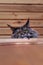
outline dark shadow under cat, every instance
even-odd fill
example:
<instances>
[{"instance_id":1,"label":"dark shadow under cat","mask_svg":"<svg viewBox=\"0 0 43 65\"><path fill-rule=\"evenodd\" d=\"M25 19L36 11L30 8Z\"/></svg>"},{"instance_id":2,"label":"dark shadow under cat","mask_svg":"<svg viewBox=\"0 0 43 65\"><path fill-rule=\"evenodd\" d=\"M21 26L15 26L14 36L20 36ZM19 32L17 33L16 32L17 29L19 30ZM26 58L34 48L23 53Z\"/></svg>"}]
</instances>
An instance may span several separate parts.
<instances>
[{"instance_id":1,"label":"dark shadow under cat","mask_svg":"<svg viewBox=\"0 0 43 65\"><path fill-rule=\"evenodd\" d=\"M26 23L24 23L26 24L20 27L12 27L12 26L8 24L7 24L9 28L10 26L11 31L12 29L12 34L11 38L29 38L27 39L32 38L37 38L38 36L38 35L37 31L34 30L30 27L29 22L29 18Z\"/></svg>"}]
</instances>

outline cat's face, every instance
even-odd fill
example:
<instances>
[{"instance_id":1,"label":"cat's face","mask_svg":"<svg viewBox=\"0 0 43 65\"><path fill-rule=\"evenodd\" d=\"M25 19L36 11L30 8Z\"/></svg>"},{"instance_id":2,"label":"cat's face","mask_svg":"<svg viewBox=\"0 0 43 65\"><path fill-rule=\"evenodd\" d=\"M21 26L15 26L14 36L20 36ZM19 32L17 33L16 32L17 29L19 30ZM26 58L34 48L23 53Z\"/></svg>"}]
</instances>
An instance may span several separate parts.
<instances>
[{"instance_id":1,"label":"cat's face","mask_svg":"<svg viewBox=\"0 0 43 65\"><path fill-rule=\"evenodd\" d=\"M24 28L19 28L12 34L12 38L30 38L31 34L30 36L29 29L26 27L22 27Z\"/></svg>"}]
</instances>

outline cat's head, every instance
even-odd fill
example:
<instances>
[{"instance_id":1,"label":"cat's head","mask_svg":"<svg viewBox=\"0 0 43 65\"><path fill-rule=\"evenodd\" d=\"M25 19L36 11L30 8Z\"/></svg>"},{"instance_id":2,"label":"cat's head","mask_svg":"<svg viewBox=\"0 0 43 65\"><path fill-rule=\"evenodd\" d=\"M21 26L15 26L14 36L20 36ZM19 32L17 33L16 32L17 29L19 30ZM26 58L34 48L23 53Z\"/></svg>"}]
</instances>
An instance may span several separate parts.
<instances>
[{"instance_id":1,"label":"cat's head","mask_svg":"<svg viewBox=\"0 0 43 65\"><path fill-rule=\"evenodd\" d=\"M8 24L7 24L9 28L10 26L10 30L11 29L13 33L12 34L12 38L25 38L23 37L30 38L37 38L38 36L37 32L31 29L30 25L29 24L29 18L27 21L23 26L19 27L12 27L12 26ZM22 34L21 35L21 33L22 33Z\"/></svg>"},{"instance_id":2,"label":"cat's head","mask_svg":"<svg viewBox=\"0 0 43 65\"><path fill-rule=\"evenodd\" d=\"M30 27L29 24L29 18L24 25L20 27L12 27L11 25L7 24L7 26L12 30L13 34L17 29L26 27Z\"/></svg>"}]
</instances>

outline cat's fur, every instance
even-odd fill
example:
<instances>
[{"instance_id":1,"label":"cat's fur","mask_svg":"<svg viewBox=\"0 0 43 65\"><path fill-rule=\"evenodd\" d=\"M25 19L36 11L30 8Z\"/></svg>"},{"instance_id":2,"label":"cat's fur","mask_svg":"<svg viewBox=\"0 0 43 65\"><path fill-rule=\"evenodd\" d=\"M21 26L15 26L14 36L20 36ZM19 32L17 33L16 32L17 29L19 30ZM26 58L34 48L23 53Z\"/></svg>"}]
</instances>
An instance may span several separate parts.
<instances>
[{"instance_id":1,"label":"cat's fur","mask_svg":"<svg viewBox=\"0 0 43 65\"><path fill-rule=\"evenodd\" d=\"M25 25L24 25L20 27L13 27L8 24L7 23L8 27L10 27L12 31L12 36L10 37L15 38L37 38L38 36L38 34L35 30L31 29L30 25L29 24L29 19L28 19Z\"/></svg>"}]
</instances>

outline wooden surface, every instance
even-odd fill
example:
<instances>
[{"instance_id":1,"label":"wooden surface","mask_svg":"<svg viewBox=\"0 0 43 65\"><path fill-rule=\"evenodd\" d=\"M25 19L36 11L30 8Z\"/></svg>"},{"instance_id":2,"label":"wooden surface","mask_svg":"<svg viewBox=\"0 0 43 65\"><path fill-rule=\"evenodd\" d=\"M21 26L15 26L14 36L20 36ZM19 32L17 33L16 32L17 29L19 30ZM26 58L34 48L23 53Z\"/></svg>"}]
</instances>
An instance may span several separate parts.
<instances>
[{"instance_id":1,"label":"wooden surface","mask_svg":"<svg viewBox=\"0 0 43 65\"><path fill-rule=\"evenodd\" d=\"M23 38L25 39L19 38L20 39L14 38L16 39L9 38L11 39L7 38L8 39L3 38L3 40L1 37L0 42L0 46L3 45L9 45L22 44L33 44L31 45L35 44L33 45L37 44L35 45L42 44L43 44L43 38L33 38L27 39Z\"/></svg>"},{"instance_id":2,"label":"wooden surface","mask_svg":"<svg viewBox=\"0 0 43 65\"><path fill-rule=\"evenodd\" d=\"M29 4L21 3L3 3L1 4L0 2L0 11L5 11L6 12L11 11L9 12L13 11L11 12L17 12L15 11L20 12L20 11L23 12L43 12L43 4L39 3L41 4L37 4L33 3L31 4L27 3ZM6 5L6 6L5 7L5 5Z\"/></svg>"},{"instance_id":3,"label":"wooden surface","mask_svg":"<svg viewBox=\"0 0 43 65\"><path fill-rule=\"evenodd\" d=\"M43 65L43 45L8 45L10 46L7 45L5 46L0 46L0 65Z\"/></svg>"},{"instance_id":4,"label":"wooden surface","mask_svg":"<svg viewBox=\"0 0 43 65\"><path fill-rule=\"evenodd\" d=\"M36 30L39 34L39 37L43 37L43 3L42 5L43 0L42 2L41 0L39 5L39 0L36 0L33 4L33 2L34 1L30 0L29 1L27 0L29 2L27 3L26 1L26 4L23 0L24 3L22 3L22 0L21 3L0 3L0 38L6 38L4 37L9 38L9 35L11 38L12 30L11 32L10 28L8 28L7 24L9 24L13 26L14 27L16 27L21 26L25 24L28 18L29 18L30 22L30 24L31 28ZM17 1L17 2L21 2L19 1ZM35 3L36 1L36 5ZM31 3L30 4L30 2L31 2ZM38 2L38 3L37 4L37 2ZM15 2L16 2L16 1L15 1Z\"/></svg>"},{"instance_id":5,"label":"wooden surface","mask_svg":"<svg viewBox=\"0 0 43 65\"><path fill-rule=\"evenodd\" d=\"M7 24L9 24L13 26L14 27L21 26L25 24L27 20L0 20L0 28L8 28ZM29 20L30 22L30 26L33 27L43 27L43 20ZM3 27L2 25L3 23ZM19 22L20 22L20 23L19 24Z\"/></svg>"},{"instance_id":6,"label":"wooden surface","mask_svg":"<svg viewBox=\"0 0 43 65\"><path fill-rule=\"evenodd\" d=\"M0 20L10 20L14 19L12 20L17 19L29 19L27 18L32 19L37 19L35 20L40 19L38 20L43 19L43 13L39 13L35 12L37 13L25 12L12 12L14 13L10 12L11 13L7 12L0 12Z\"/></svg>"},{"instance_id":7,"label":"wooden surface","mask_svg":"<svg viewBox=\"0 0 43 65\"><path fill-rule=\"evenodd\" d=\"M39 4L43 4L43 0L0 0L0 3L27 3L25 4L30 3L38 4L37 3Z\"/></svg>"}]
</instances>

